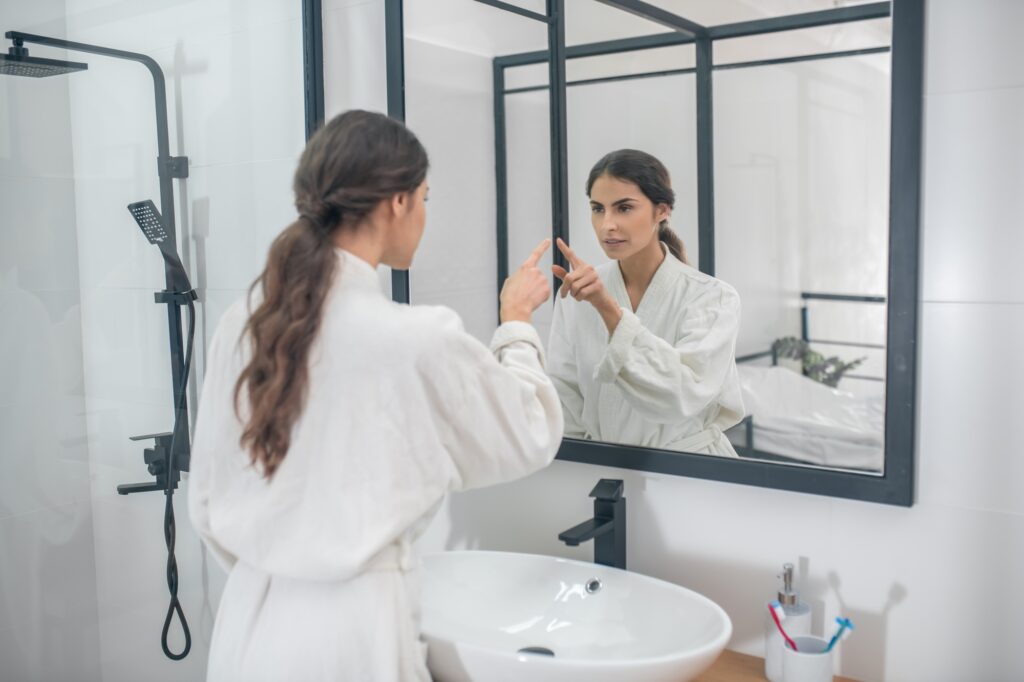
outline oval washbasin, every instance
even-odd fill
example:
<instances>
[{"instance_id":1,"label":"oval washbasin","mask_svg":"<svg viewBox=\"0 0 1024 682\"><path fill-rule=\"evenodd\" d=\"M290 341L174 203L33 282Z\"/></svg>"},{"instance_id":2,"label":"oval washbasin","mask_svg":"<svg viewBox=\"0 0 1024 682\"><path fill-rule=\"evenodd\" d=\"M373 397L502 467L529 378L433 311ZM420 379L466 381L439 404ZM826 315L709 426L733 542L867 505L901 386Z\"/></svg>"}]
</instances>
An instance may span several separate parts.
<instances>
[{"instance_id":1,"label":"oval washbasin","mask_svg":"<svg viewBox=\"0 0 1024 682\"><path fill-rule=\"evenodd\" d=\"M428 664L436 682L547 682L581 680L592 682L678 682L694 678L712 664L728 643L732 630L730 619L721 607L698 593L667 582L630 572L590 563L539 555L478 551L452 551L424 556L422 595L422 633L429 646Z\"/></svg>"}]
</instances>

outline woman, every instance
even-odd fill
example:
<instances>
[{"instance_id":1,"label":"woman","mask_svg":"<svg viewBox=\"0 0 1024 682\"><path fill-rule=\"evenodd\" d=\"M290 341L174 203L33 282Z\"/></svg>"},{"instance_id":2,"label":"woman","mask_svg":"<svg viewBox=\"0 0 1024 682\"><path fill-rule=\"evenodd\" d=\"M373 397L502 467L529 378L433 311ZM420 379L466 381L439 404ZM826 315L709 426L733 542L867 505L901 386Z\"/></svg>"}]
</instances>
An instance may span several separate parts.
<instances>
[{"instance_id":1,"label":"woman","mask_svg":"<svg viewBox=\"0 0 1024 682\"><path fill-rule=\"evenodd\" d=\"M556 391L544 373L540 340L530 322L532 311L550 296L550 288L536 264L549 243L542 243L501 291L501 323L488 349L464 332L457 314L443 307L396 305L383 294L375 268L380 263L399 269L409 268L424 228L427 156L417 138L401 124L379 114L351 110L329 122L307 143L293 181L299 218L272 243L265 268L249 295L225 312L212 341L197 422L189 490L190 515L202 538L229 571L213 632L208 671L209 680L429 680L417 619L416 563L411 546L448 492L511 480L548 465L561 440L562 420Z\"/></svg>"},{"instance_id":2,"label":"woman","mask_svg":"<svg viewBox=\"0 0 1024 682\"><path fill-rule=\"evenodd\" d=\"M667 170L655 157L640 151L625 149L606 154L591 170L586 189L592 212L592 224L599 243L612 262L595 268L581 260L565 242L557 242L572 271L553 265L554 274L562 280L551 328L549 347L549 370L562 402L566 436L690 452L736 457L736 453L722 431L741 421L744 412L734 355L740 312L740 299L732 287L689 266L682 242L667 225L675 199Z\"/></svg>"}]
</instances>

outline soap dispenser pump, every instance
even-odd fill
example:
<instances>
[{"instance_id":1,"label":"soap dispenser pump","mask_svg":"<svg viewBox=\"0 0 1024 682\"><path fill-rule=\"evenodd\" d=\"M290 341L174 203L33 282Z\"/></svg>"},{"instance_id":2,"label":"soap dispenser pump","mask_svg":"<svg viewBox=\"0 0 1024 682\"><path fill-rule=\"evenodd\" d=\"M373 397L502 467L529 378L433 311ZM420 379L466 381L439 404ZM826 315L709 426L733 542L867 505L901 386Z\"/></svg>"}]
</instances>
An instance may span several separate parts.
<instances>
[{"instance_id":1,"label":"soap dispenser pump","mask_svg":"<svg viewBox=\"0 0 1024 682\"><path fill-rule=\"evenodd\" d=\"M811 610L809 605L800 600L793 586L793 565L787 562L778 576L783 582L781 590L777 594L777 600L786 616L781 623L790 637L810 634L811 622ZM772 601L766 605L765 644L765 676L772 682L782 682L782 650L785 645L782 636L770 612Z\"/></svg>"}]
</instances>

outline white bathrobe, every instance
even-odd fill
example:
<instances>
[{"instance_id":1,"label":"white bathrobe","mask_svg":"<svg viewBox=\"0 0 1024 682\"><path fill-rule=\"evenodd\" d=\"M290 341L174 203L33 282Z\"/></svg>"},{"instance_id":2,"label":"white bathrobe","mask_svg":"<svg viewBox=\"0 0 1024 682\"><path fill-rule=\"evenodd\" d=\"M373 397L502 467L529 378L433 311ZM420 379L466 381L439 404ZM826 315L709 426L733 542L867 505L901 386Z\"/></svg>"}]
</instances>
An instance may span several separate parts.
<instances>
[{"instance_id":1,"label":"white bathrobe","mask_svg":"<svg viewBox=\"0 0 1024 682\"><path fill-rule=\"evenodd\" d=\"M741 389L735 362L735 347L740 315L740 300L733 287L673 258L667 251L634 314L617 260L595 268L605 286L624 312L611 337L598 312L589 303L575 301L571 296L556 299L548 350L548 368L562 401L567 437L723 456L738 456L722 431L738 423L744 416Z\"/></svg>"},{"instance_id":2,"label":"white bathrobe","mask_svg":"<svg viewBox=\"0 0 1024 682\"><path fill-rule=\"evenodd\" d=\"M339 272L326 301L321 331L311 350L308 393L303 414L294 426L288 454L269 483L251 464L249 455L238 446L242 425L233 410L233 388L250 352L248 342L238 342L249 311L244 299L227 310L212 341L198 414L189 481L189 512L197 531L229 573L215 623L208 667L209 680L338 680L400 682L429 680L418 624L417 561L410 545L431 519L447 491L488 485L519 478L549 464L559 447L563 425L557 392L544 372L541 343L532 325L516 321L498 327L489 349L464 332L458 315L445 307L396 305L383 294L374 268L353 255L339 250Z\"/></svg>"}]
</instances>

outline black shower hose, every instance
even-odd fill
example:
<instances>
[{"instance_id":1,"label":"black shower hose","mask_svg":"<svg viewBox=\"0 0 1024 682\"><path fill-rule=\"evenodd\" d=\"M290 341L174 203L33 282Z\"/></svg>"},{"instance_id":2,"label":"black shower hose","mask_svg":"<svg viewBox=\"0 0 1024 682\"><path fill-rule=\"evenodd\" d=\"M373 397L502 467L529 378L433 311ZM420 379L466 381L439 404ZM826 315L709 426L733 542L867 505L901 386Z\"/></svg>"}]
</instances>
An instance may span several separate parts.
<instances>
[{"instance_id":1,"label":"black shower hose","mask_svg":"<svg viewBox=\"0 0 1024 682\"><path fill-rule=\"evenodd\" d=\"M188 299L189 322L188 337L181 391L176 407L174 429L168 455L165 497L164 530L165 542L168 552L166 576L170 597L170 602L162 630L161 645L164 653L169 659L177 661L185 658L191 650L191 634L178 597L178 572L175 554L176 528L173 505L173 478L175 445L174 440L179 432L180 419L187 418L184 403L192 358L195 329L195 309L192 301ZM172 621L176 613L181 624L185 640L184 647L180 653L174 653L169 649L168 636Z\"/></svg>"}]
</instances>

